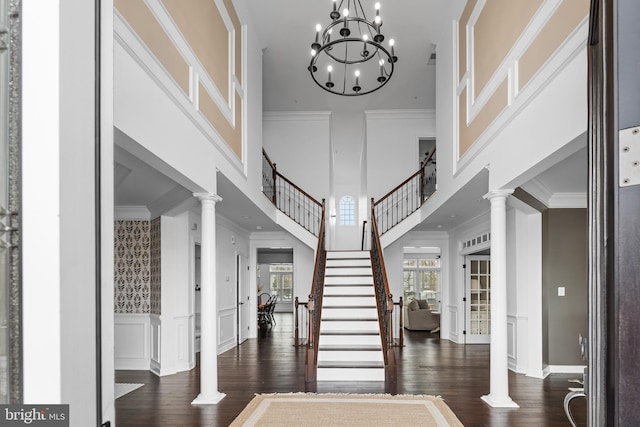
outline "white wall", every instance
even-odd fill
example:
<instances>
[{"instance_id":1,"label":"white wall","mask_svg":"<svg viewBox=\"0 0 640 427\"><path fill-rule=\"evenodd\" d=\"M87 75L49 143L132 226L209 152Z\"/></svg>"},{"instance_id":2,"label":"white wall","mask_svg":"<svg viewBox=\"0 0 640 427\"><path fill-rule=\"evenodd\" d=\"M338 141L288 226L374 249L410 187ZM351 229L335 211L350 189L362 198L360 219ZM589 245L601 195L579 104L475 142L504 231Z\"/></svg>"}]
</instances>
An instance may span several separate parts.
<instances>
[{"instance_id":1,"label":"white wall","mask_svg":"<svg viewBox=\"0 0 640 427\"><path fill-rule=\"evenodd\" d=\"M22 318L24 403L69 403L74 409L70 426L94 425L99 412L107 419L113 419L113 303L112 258L107 254L100 259L108 265L99 272L106 292L100 292L103 298L102 335L102 378L103 408L96 407L99 372L96 355L96 256L94 172L94 81L94 3L74 0L56 2L31 2L22 6L21 14L22 32L22 228L23 313ZM113 183L110 172L103 174L103 213L114 210L109 204ZM103 233L102 249L113 248L112 235L105 224L112 229L112 217L108 214L101 225ZM109 130L103 132L102 166L112 165ZM102 102L104 108L103 126L111 128L109 107L111 100L110 91L104 91ZM109 88L109 75L107 71L103 87ZM110 10L111 2L107 1L101 6ZM110 68L109 53L103 57Z\"/></svg>"},{"instance_id":2,"label":"white wall","mask_svg":"<svg viewBox=\"0 0 640 427\"><path fill-rule=\"evenodd\" d=\"M512 370L540 378L543 378L542 331L542 214L513 197L509 197L507 213L507 280L508 350L509 366Z\"/></svg>"},{"instance_id":3,"label":"white wall","mask_svg":"<svg viewBox=\"0 0 640 427\"><path fill-rule=\"evenodd\" d=\"M419 145L419 138L432 138L436 136L436 121L435 110L398 110L396 111L366 111L367 127L367 185L369 196L379 199L418 170L420 161Z\"/></svg>"},{"instance_id":4,"label":"white wall","mask_svg":"<svg viewBox=\"0 0 640 427\"><path fill-rule=\"evenodd\" d=\"M237 316L236 253L249 257L249 233L235 225L224 217L216 215L216 283L218 310L218 354L235 346L237 342ZM248 289L256 289L247 284ZM255 292L249 292L248 295L255 294Z\"/></svg>"},{"instance_id":5,"label":"white wall","mask_svg":"<svg viewBox=\"0 0 640 427\"><path fill-rule=\"evenodd\" d=\"M277 166L278 171L318 201L329 196L330 113L326 112L293 112L279 113L270 112L264 113L263 130L263 147L271 159Z\"/></svg>"}]
</instances>

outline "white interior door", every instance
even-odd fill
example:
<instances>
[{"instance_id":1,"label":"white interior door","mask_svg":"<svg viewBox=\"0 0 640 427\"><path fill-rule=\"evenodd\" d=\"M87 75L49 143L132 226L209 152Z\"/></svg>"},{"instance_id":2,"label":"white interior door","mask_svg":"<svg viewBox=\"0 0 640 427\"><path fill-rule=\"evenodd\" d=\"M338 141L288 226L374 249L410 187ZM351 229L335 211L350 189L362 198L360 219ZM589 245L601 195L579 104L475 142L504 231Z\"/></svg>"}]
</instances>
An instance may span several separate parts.
<instances>
[{"instance_id":1,"label":"white interior door","mask_svg":"<svg viewBox=\"0 0 640 427\"><path fill-rule=\"evenodd\" d=\"M248 288L249 284L248 269L249 269L248 258L241 254L237 254L236 258L237 298L237 317L238 315L237 330L238 331L237 338L238 344L240 344L247 340L249 333L249 309L250 305L249 300L249 292Z\"/></svg>"},{"instance_id":2,"label":"white interior door","mask_svg":"<svg viewBox=\"0 0 640 427\"><path fill-rule=\"evenodd\" d=\"M466 335L466 343L490 343L491 309L490 301L491 293L491 269L490 256L481 256L473 255L467 257L466 264L466 323L465 327Z\"/></svg>"}]
</instances>

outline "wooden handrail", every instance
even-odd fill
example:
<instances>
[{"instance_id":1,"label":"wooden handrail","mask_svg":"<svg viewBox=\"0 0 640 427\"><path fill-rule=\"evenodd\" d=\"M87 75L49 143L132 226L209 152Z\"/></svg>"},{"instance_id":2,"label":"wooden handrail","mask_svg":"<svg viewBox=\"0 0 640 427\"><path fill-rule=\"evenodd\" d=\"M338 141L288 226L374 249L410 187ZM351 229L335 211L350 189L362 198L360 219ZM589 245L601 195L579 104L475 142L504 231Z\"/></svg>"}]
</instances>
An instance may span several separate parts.
<instances>
[{"instance_id":1,"label":"wooden handrail","mask_svg":"<svg viewBox=\"0 0 640 427\"><path fill-rule=\"evenodd\" d=\"M321 207L322 203L318 201L313 197L307 193L294 183L280 173L276 171L276 175L287 183L291 185L293 188L301 193L307 198L317 205Z\"/></svg>"},{"instance_id":2,"label":"wooden handrail","mask_svg":"<svg viewBox=\"0 0 640 427\"><path fill-rule=\"evenodd\" d=\"M425 160L420 163L420 169L394 188L379 199L375 203L375 205L382 203L385 199L389 197L394 193L399 190L417 176L421 175L421 174L428 161L435 155L435 146L429 153L425 159Z\"/></svg>"},{"instance_id":3,"label":"wooden handrail","mask_svg":"<svg viewBox=\"0 0 640 427\"><path fill-rule=\"evenodd\" d=\"M390 352L393 351L389 341L393 334L391 324L389 320L393 309L393 297L390 291L387 276L377 224L372 199L371 224L371 259L376 259L379 265L373 265L374 268L379 268L380 272L374 271L374 279L377 304L379 316L378 316L384 355L385 365L391 365L394 360ZM379 284L382 279L382 290L385 294L380 296ZM385 318L387 322L385 325Z\"/></svg>"},{"instance_id":4,"label":"wooden handrail","mask_svg":"<svg viewBox=\"0 0 640 427\"><path fill-rule=\"evenodd\" d=\"M309 313L308 326L308 337L305 380L310 382L316 380L317 363L319 339L319 335L324 285L324 278L326 261L325 238L325 200L323 199L321 205L321 219L318 237L312 286L307 307Z\"/></svg>"},{"instance_id":5,"label":"wooden handrail","mask_svg":"<svg viewBox=\"0 0 640 427\"><path fill-rule=\"evenodd\" d=\"M264 149L263 147L262 151L263 155L264 156L271 167L272 169L276 169L275 163L273 163L268 155Z\"/></svg>"}]
</instances>

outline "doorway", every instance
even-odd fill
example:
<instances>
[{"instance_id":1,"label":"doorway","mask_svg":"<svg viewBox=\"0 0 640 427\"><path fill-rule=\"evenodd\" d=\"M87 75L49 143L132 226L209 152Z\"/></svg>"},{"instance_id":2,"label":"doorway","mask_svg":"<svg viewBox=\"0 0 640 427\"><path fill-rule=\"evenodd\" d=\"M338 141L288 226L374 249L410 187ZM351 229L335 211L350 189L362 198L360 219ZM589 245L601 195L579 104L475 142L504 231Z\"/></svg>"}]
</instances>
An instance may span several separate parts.
<instances>
[{"instance_id":1,"label":"doorway","mask_svg":"<svg viewBox=\"0 0 640 427\"><path fill-rule=\"evenodd\" d=\"M274 309L275 313L287 313L293 316L294 306L293 301L295 293L295 286L294 279L295 275L294 264L294 255L293 248L259 248L257 251L256 281L257 285L257 299L258 303L263 303L270 297L277 297Z\"/></svg>"},{"instance_id":2,"label":"doorway","mask_svg":"<svg viewBox=\"0 0 640 427\"><path fill-rule=\"evenodd\" d=\"M465 328L463 333L465 337L465 343L474 344L485 344L490 343L491 317L491 266L490 255L474 255L465 256L465 289L464 298Z\"/></svg>"},{"instance_id":3,"label":"doorway","mask_svg":"<svg viewBox=\"0 0 640 427\"><path fill-rule=\"evenodd\" d=\"M248 287L249 283L249 279L248 272L249 268L248 259L245 255L236 253L236 284L237 306L237 345L241 344L248 339L249 333L249 305L249 291Z\"/></svg>"}]
</instances>

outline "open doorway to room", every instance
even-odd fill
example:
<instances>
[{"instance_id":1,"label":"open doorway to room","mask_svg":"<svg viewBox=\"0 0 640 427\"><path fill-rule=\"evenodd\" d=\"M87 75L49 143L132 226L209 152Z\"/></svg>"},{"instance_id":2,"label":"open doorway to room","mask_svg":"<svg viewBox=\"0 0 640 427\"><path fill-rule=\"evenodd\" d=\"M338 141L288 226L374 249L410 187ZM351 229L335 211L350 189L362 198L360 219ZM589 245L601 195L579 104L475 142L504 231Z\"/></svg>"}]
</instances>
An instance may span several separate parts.
<instances>
[{"instance_id":1,"label":"open doorway to room","mask_svg":"<svg viewBox=\"0 0 640 427\"><path fill-rule=\"evenodd\" d=\"M440 329L441 294L442 280L441 249L437 247L430 247L412 248L406 247L403 251L403 295L404 303L402 316L404 328L413 331L426 331L436 334Z\"/></svg>"},{"instance_id":2,"label":"open doorway to room","mask_svg":"<svg viewBox=\"0 0 640 427\"><path fill-rule=\"evenodd\" d=\"M258 312L259 333L263 334L267 332L269 328L277 327L277 318L287 318L288 322L293 315L294 306L293 302L294 288L294 260L292 248L258 248L257 253L257 260L256 273Z\"/></svg>"}]
</instances>

